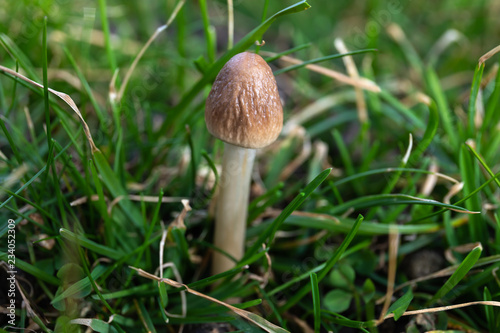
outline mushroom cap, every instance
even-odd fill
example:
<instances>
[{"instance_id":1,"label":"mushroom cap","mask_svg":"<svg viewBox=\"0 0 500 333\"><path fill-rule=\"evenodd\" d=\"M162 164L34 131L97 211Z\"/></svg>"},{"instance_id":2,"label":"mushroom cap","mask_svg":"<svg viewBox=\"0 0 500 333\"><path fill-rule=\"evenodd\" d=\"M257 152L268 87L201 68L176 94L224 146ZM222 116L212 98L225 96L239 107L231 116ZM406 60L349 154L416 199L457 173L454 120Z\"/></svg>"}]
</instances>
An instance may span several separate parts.
<instances>
[{"instance_id":1,"label":"mushroom cap","mask_svg":"<svg viewBox=\"0 0 500 333\"><path fill-rule=\"evenodd\" d=\"M227 62L218 74L206 101L205 118L207 129L212 135L227 143L246 148L262 148L274 142L280 133L283 126L283 111L276 81L270 67L262 57L254 53L244 52L236 55Z\"/></svg>"}]
</instances>

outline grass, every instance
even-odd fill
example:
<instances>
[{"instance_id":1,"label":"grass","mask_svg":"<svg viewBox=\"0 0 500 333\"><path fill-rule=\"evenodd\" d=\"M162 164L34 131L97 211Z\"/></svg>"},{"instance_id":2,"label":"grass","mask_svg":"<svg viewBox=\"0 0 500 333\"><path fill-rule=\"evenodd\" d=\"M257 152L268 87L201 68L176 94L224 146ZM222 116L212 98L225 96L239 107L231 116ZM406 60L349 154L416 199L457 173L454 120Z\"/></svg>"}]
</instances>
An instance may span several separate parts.
<instances>
[{"instance_id":1,"label":"grass","mask_svg":"<svg viewBox=\"0 0 500 333\"><path fill-rule=\"evenodd\" d=\"M88 327L97 332L190 332L223 322L240 332L415 332L435 330L489 332L500 331L500 218L500 133L498 108L500 97L500 57L495 32L499 30L500 6L493 1L442 1L431 10L411 2L260 1L168 1L123 3L107 0L90 3L55 1L27 5L12 1L0 7L0 178L0 241L1 279L8 279L15 264L15 299L6 292L2 304L15 300L15 327L46 332L84 332ZM209 272L213 233L213 216L223 145L206 131L203 115L204 101L218 72L231 56L246 50L259 52L270 64L276 76L285 109L284 130L277 142L259 152L252 187L245 256L232 270L213 276ZM0 320L1 332L13 331L8 315ZM234 32L228 24L228 11L234 15ZM9 245L15 238L15 252Z\"/></svg>"}]
</instances>

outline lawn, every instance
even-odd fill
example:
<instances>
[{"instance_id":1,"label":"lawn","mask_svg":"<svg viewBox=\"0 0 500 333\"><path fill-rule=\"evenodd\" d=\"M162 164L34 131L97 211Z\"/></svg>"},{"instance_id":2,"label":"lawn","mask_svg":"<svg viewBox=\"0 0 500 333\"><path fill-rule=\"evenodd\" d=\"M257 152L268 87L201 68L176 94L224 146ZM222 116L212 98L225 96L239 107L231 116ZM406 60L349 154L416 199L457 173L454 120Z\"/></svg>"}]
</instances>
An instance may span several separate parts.
<instances>
[{"instance_id":1,"label":"lawn","mask_svg":"<svg viewBox=\"0 0 500 333\"><path fill-rule=\"evenodd\" d=\"M500 332L500 2L445 0L433 3L404 0L334 1L165 0L161 1L72 0L18 1L0 0L0 277L2 282L0 332L415 332ZM227 184L223 156L230 148L207 130L204 107L218 73L233 56L246 51L259 54L270 65L283 108L283 127L276 141L255 151L255 161L249 173L248 206L238 209L246 228L241 256L214 242L222 191ZM213 256L229 258L230 268L213 271ZM221 239L238 239L227 231Z\"/></svg>"}]
</instances>

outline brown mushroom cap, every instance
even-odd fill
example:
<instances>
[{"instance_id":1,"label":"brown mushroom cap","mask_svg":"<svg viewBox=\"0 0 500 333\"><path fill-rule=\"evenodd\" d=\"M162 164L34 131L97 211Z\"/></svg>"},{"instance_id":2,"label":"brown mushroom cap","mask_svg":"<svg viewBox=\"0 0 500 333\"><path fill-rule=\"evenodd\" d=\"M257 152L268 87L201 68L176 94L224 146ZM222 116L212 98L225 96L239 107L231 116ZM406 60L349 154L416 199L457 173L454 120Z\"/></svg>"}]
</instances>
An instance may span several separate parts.
<instances>
[{"instance_id":1,"label":"brown mushroom cap","mask_svg":"<svg viewBox=\"0 0 500 333\"><path fill-rule=\"evenodd\" d=\"M208 131L216 137L228 143L245 148L262 148L274 142L280 133L283 125L283 111L275 79L271 69L262 57L254 53L244 52L236 55L227 62L219 73L206 100L205 119Z\"/></svg>"}]
</instances>

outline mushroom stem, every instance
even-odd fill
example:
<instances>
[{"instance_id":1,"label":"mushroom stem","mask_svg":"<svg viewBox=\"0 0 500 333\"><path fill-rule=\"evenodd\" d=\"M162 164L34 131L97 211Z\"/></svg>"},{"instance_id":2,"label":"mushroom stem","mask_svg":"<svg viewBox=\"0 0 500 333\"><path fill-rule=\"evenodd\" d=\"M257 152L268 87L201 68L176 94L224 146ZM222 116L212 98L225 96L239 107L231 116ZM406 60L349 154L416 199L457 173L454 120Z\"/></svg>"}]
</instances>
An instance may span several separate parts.
<instances>
[{"instance_id":1,"label":"mushroom stem","mask_svg":"<svg viewBox=\"0 0 500 333\"><path fill-rule=\"evenodd\" d=\"M234 258L234 259L239 260L243 257L244 251L247 215L251 176L256 150L252 149L242 148L225 142L225 147L223 158L222 171L219 184L219 191L216 210L214 245ZM235 266L235 262L222 253L217 251L214 255L212 263L212 273L217 274L229 270Z\"/></svg>"}]
</instances>

